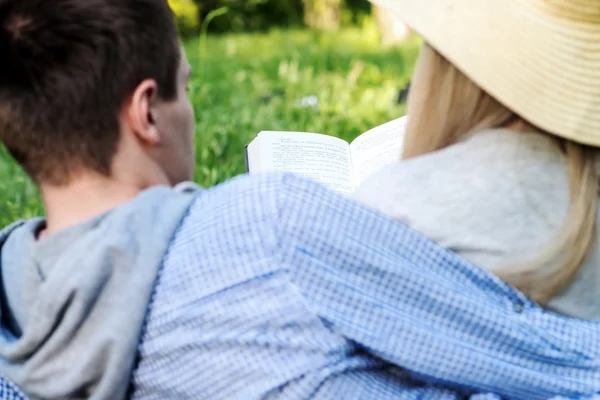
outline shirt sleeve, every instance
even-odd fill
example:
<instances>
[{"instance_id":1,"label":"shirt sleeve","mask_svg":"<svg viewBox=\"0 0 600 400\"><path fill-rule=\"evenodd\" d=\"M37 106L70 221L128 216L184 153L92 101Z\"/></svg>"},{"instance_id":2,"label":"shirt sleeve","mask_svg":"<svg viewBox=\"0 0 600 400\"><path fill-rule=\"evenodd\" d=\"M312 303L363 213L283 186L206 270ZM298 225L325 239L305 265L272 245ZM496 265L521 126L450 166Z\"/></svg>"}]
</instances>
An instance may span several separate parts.
<instances>
[{"instance_id":1,"label":"shirt sleeve","mask_svg":"<svg viewBox=\"0 0 600 400\"><path fill-rule=\"evenodd\" d=\"M376 400L415 399L456 400L462 397L455 391L409 379L385 362L363 351L319 317L305 296L293 282L287 265L283 263L280 233L279 204L284 191L284 179L280 174L262 177L241 178L202 193L194 203L174 237L165 256L152 300L139 350L139 361L134 374L132 398L136 400L172 399L251 400L255 399Z\"/></svg>"},{"instance_id":2,"label":"shirt sleeve","mask_svg":"<svg viewBox=\"0 0 600 400\"><path fill-rule=\"evenodd\" d=\"M282 261L312 308L335 330L377 356L410 372L413 376L428 382L485 393L494 393L509 399L548 399L558 394L574 398L600 392L600 329L597 324L565 318L545 312L520 293L494 276L482 270L403 225L307 181L288 177L279 205L280 230L278 236L282 250Z\"/></svg>"}]
</instances>

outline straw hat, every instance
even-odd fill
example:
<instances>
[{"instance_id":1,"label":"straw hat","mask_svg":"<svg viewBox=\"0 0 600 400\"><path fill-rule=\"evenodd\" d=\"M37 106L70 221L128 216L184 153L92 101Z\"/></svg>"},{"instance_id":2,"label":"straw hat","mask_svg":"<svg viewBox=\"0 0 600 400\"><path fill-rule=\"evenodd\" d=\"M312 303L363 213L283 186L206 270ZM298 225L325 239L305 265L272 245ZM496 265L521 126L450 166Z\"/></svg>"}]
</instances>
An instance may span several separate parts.
<instances>
[{"instance_id":1,"label":"straw hat","mask_svg":"<svg viewBox=\"0 0 600 400\"><path fill-rule=\"evenodd\" d=\"M533 124L553 134L584 144L600 147L600 0L370 0L376 4L396 15L472 80L506 106Z\"/></svg>"}]
</instances>

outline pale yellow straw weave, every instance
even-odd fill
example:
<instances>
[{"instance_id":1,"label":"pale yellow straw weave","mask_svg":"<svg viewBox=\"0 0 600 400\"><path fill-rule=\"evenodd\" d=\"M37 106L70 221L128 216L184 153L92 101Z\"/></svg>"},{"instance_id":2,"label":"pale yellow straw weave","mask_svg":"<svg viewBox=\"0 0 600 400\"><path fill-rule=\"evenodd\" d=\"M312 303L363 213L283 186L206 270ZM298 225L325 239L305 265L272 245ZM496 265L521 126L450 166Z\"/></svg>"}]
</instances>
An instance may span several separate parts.
<instances>
[{"instance_id":1,"label":"pale yellow straw weave","mask_svg":"<svg viewBox=\"0 0 600 400\"><path fill-rule=\"evenodd\" d=\"M371 0L396 15L477 84L498 100L530 122L553 134L585 144L600 147L600 0Z\"/></svg>"}]
</instances>

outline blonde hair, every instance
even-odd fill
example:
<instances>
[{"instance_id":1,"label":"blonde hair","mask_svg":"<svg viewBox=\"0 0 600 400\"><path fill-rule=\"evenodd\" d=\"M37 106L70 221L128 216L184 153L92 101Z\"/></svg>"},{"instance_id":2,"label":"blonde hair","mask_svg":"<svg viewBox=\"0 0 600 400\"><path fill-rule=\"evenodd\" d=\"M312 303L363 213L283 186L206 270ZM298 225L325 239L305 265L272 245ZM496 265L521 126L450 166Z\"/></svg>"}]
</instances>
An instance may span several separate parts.
<instances>
[{"instance_id":1,"label":"blonde hair","mask_svg":"<svg viewBox=\"0 0 600 400\"><path fill-rule=\"evenodd\" d=\"M508 127L520 126L522 130L550 134L533 126L489 95L456 68L435 50L426 44L422 49L409 94L407 131L403 158L410 158L436 151L456 143L481 130ZM555 138L562 150L567 164L570 189L570 204L567 216L561 228L554 235L545 248L533 260L523 260L514 265L499 269L498 276L540 304L545 305L568 285L582 266L596 241L596 203L598 196L598 176L596 170L596 150L568 140Z\"/></svg>"}]
</instances>

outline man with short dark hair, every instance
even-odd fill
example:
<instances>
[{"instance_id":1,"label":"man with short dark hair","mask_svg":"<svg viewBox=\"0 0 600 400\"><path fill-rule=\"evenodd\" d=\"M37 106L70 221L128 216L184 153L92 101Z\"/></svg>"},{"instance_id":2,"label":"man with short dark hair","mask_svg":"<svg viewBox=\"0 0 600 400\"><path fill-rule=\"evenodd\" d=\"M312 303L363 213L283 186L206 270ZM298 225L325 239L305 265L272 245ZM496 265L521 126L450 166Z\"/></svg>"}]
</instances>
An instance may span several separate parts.
<instances>
[{"instance_id":1,"label":"man with short dark hair","mask_svg":"<svg viewBox=\"0 0 600 400\"><path fill-rule=\"evenodd\" d=\"M105 197L88 196L90 186L100 187L102 193L107 193L107 186L117 191L127 187L131 195L140 189L157 184L170 184L191 179L194 164L193 141L193 112L185 93L190 68L180 46L175 25L167 3L163 1L92 1L62 0L58 2L28 1L4 1L0 3L2 62L0 66L0 86L2 95L0 127L2 141L10 152L40 187L48 208L48 221L44 231L51 234L70 223L62 218L65 213L72 215L74 209L84 208L94 214L116 204L103 204ZM74 192L73 182L87 182L84 193ZM90 207L89 201L93 201L96 207ZM91 198L81 199L80 194Z\"/></svg>"},{"instance_id":2,"label":"man with short dark hair","mask_svg":"<svg viewBox=\"0 0 600 400\"><path fill-rule=\"evenodd\" d=\"M3 321L18 341L10 340L1 344L3 363L0 370L32 395L47 398L86 396L108 399L122 398L128 386L142 327L156 275L170 239L193 198L166 188L191 179L194 166L194 117L186 92L190 68L180 45L172 13L165 0L1 0L0 9L0 139L12 155L39 186L48 218L21 222L7 229L2 236Z\"/></svg>"},{"instance_id":3,"label":"man with short dark hair","mask_svg":"<svg viewBox=\"0 0 600 400\"><path fill-rule=\"evenodd\" d=\"M165 0L0 0L0 139L41 189L47 217L18 222L0 232L0 375L14 381L32 398L57 399L285 399L353 399L460 398L478 391L492 391L508 398L530 398L532 381L539 397L556 393L587 393L597 382L587 365L589 344L599 341L592 333L576 337L577 325L552 324L577 343L536 340L536 332L546 331L549 317L523 318L520 313L538 316L536 306L489 274L474 267L403 226L307 180L283 174L241 177L204 192L190 183L194 164L193 113L185 92L191 70L177 38L174 20ZM551 361L566 347L572 369L580 361L579 382Z\"/></svg>"}]
</instances>

